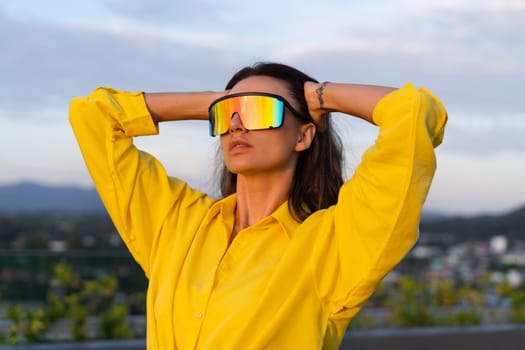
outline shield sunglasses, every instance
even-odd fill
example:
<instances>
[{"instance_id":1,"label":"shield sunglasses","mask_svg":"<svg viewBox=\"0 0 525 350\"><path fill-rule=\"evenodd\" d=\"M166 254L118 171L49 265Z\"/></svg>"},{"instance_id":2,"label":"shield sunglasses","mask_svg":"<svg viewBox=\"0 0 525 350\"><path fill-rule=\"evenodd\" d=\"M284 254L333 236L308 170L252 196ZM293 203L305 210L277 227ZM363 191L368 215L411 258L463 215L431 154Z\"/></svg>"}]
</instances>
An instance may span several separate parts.
<instances>
[{"instance_id":1,"label":"shield sunglasses","mask_svg":"<svg viewBox=\"0 0 525 350\"><path fill-rule=\"evenodd\" d=\"M236 112L239 116L241 121L245 129L250 130L257 130L272 129L281 127L284 121L285 107L289 109L296 117L301 118L301 114L292 107L283 97L273 94L258 92L249 92L227 95L222 97L212 102L209 108L209 115L210 135L213 137L227 133L229 129L230 122Z\"/></svg>"}]
</instances>

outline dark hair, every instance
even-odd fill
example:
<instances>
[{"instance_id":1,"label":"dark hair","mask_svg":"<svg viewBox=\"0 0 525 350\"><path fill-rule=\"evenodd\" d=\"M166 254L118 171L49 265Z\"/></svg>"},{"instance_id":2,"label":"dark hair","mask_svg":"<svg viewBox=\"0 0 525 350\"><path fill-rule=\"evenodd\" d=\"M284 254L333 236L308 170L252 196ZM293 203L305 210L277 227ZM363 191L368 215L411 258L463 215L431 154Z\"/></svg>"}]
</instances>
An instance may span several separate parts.
<instances>
[{"instance_id":1,"label":"dark hair","mask_svg":"<svg viewBox=\"0 0 525 350\"><path fill-rule=\"evenodd\" d=\"M339 190L343 182L342 167L343 154L341 140L333 129L329 113L325 117L325 124L323 130L318 129L310 147L300 153L296 167L288 200L291 214L301 222L314 212L320 209L326 208L336 203ZM242 69L235 74L226 85L226 90L230 89L240 81L252 76L266 76L279 79L286 83L293 99L301 106L298 110L301 115L300 122L306 123L315 122L309 113L304 94L304 83L308 81L319 82L297 69L284 64L260 62ZM221 157L218 169L220 189L223 196L227 196L236 192L237 175L228 170Z\"/></svg>"}]
</instances>

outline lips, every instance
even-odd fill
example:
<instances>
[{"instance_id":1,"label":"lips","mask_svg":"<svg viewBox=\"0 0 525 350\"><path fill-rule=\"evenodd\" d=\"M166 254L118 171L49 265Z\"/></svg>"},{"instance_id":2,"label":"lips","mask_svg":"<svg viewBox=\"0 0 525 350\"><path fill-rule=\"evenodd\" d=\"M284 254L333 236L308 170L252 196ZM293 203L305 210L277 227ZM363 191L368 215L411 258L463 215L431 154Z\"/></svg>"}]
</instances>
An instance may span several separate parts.
<instances>
[{"instance_id":1,"label":"lips","mask_svg":"<svg viewBox=\"0 0 525 350\"><path fill-rule=\"evenodd\" d=\"M229 144L229 150L231 151L240 150L244 150L251 147L251 146L247 141L240 139L232 139Z\"/></svg>"}]
</instances>

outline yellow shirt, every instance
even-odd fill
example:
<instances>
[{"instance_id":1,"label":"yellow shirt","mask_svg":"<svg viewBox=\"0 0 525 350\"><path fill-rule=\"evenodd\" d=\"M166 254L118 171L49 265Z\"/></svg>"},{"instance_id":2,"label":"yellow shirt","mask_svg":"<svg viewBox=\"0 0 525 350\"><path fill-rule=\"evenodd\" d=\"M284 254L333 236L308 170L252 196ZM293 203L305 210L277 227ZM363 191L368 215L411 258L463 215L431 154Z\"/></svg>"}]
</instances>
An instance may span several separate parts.
<instances>
[{"instance_id":1,"label":"yellow shirt","mask_svg":"<svg viewBox=\"0 0 525 350\"><path fill-rule=\"evenodd\" d=\"M352 178L342 186L337 205L317 212L301 223L291 218L286 202L272 214L242 231L228 244L234 221L235 195L220 200L214 199L175 178L169 177L163 167L154 157L137 149L133 143L133 136L156 134L158 130L148 111L141 93L120 92L109 88L98 88L90 96L75 98L71 103L70 120L86 163L101 197L118 231L149 280L147 300L147 349L337 349L350 320L362 307L380 281L406 254L417 240L420 213L435 170L434 147L441 143L447 116L442 103L427 91L408 84L383 98L374 109L374 122L380 126L377 141L364 155Z\"/></svg>"}]
</instances>

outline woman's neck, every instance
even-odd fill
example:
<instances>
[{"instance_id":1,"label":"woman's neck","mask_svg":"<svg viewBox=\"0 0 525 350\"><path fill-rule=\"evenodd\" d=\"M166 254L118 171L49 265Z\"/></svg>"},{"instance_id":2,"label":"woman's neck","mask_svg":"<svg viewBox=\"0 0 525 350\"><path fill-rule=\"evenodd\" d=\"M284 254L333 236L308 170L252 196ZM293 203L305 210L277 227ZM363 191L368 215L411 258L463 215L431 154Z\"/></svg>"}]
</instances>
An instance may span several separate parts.
<instances>
[{"instance_id":1,"label":"woman's neck","mask_svg":"<svg viewBox=\"0 0 525 350\"><path fill-rule=\"evenodd\" d=\"M290 173L280 174L250 176L238 175L237 180L237 200L235 212L235 223L232 238L241 230L254 224L272 213L283 203L288 200L293 177Z\"/></svg>"}]
</instances>

